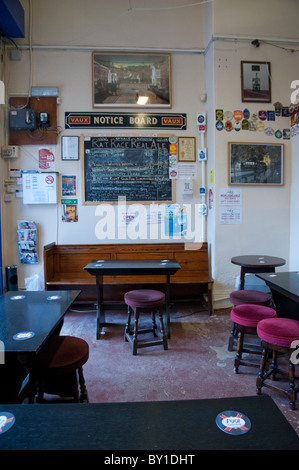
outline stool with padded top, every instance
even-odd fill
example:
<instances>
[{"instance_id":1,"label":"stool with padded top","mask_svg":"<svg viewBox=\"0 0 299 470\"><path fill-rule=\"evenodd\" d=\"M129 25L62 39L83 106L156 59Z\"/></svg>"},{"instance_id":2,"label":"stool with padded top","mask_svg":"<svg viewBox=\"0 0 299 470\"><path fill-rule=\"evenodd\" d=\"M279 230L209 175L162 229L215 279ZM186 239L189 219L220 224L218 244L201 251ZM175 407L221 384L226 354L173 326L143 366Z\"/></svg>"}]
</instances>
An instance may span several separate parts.
<instances>
[{"instance_id":1,"label":"stool with padded top","mask_svg":"<svg viewBox=\"0 0 299 470\"><path fill-rule=\"evenodd\" d=\"M259 347L252 345L244 345L244 335L247 333L256 333L258 324L261 320L276 317L277 315L275 310L269 307L260 305L245 304L243 305L238 305L231 310L231 319L236 325L238 333L237 352L234 363L235 372L238 373L240 365L258 367L259 365L252 362L245 361L242 357L242 353L261 354L261 350Z\"/></svg>"},{"instance_id":2,"label":"stool with padded top","mask_svg":"<svg viewBox=\"0 0 299 470\"><path fill-rule=\"evenodd\" d=\"M256 382L256 388L257 394L261 394L262 387L266 387L273 390L288 396L289 400L289 405L292 410L296 409L296 401L298 389L295 383L295 363L298 361L296 353L292 356L298 347L299 343L299 321L287 318L274 318L261 321L257 327L257 333L263 344L263 351L259 373ZM273 379L274 381L277 373L284 377L288 378L289 384L288 390L273 385ZM280 354L280 360L282 360L282 354L287 356L288 366L288 372L278 368L278 354ZM269 377L272 381L272 383L266 382ZM271 365L269 363L271 357Z\"/></svg>"},{"instance_id":3,"label":"stool with padded top","mask_svg":"<svg viewBox=\"0 0 299 470\"><path fill-rule=\"evenodd\" d=\"M137 355L137 349L147 347L158 345L164 345L164 351L168 349L167 337L164 326L163 317L163 305L165 301L165 293L151 289L139 289L127 292L124 296L124 300L128 308L128 316L125 331L125 340L131 342L133 355ZM156 324L155 315L158 311L161 328L160 338L158 339L146 341L139 341L138 334L152 332L155 338L160 334L156 332ZM139 319L141 313L148 310L152 312L152 328L139 330ZM134 314L134 328L132 332L131 328L131 319L132 311Z\"/></svg>"},{"instance_id":4,"label":"stool with padded top","mask_svg":"<svg viewBox=\"0 0 299 470\"><path fill-rule=\"evenodd\" d=\"M268 306L268 307L272 306L272 297L271 293L264 292L255 290L237 290L230 293L230 301L233 306L248 304ZM233 351L235 344L237 340L237 327L234 322L233 322L228 344L228 350Z\"/></svg>"},{"instance_id":5,"label":"stool with padded top","mask_svg":"<svg viewBox=\"0 0 299 470\"><path fill-rule=\"evenodd\" d=\"M44 393L57 395L64 397L73 397L75 402L86 402L88 401L83 372L83 366L87 361L89 357L89 347L87 342L80 338L69 336L55 336L49 339L35 358L30 361L29 398L29 402L33 404L36 391L38 391L37 402L43 402ZM80 397L79 394L78 380L80 388Z\"/></svg>"}]
</instances>

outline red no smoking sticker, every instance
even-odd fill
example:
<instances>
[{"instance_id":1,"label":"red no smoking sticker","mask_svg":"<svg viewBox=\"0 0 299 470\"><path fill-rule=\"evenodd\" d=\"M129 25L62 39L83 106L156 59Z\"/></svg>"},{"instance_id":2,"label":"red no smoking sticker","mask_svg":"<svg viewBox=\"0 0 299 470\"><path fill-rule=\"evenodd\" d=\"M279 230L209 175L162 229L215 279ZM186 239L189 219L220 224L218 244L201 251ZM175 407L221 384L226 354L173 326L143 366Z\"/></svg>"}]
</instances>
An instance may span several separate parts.
<instances>
[{"instance_id":1,"label":"red no smoking sticker","mask_svg":"<svg viewBox=\"0 0 299 470\"><path fill-rule=\"evenodd\" d=\"M54 182L54 177L50 175L48 175L47 177L46 175L45 182L48 184L53 184Z\"/></svg>"}]
</instances>

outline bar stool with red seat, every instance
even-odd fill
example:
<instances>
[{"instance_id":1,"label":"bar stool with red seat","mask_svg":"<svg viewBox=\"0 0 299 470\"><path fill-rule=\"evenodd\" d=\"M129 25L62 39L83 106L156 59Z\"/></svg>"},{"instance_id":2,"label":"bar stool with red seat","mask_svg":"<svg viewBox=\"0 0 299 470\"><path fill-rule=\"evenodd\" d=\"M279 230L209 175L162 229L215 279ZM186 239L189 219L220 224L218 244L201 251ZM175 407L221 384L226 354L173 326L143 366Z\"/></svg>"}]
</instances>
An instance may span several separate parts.
<instances>
[{"instance_id":1,"label":"bar stool with red seat","mask_svg":"<svg viewBox=\"0 0 299 470\"><path fill-rule=\"evenodd\" d=\"M83 373L83 366L87 361L89 357L89 346L87 342L80 338L69 336L63 336L54 335L46 343L36 357L31 360L29 364L30 377L29 380L29 402L33 404L36 391L38 392L37 401L42 402L45 393L56 395L63 397L72 397L75 402L87 402L88 400ZM80 387L80 397L79 394L79 385Z\"/></svg>"},{"instance_id":2,"label":"bar stool with red seat","mask_svg":"<svg viewBox=\"0 0 299 470\"><path fill-rule=\"evenodd\" d=\"M168 348L167 336L165 331L163 319L163 305L165 301L165 294L157 290L149 289L138 289L127 292L124 296L124 300L128 308L128 315L125 333L125 340L131 342L133 355L137 355L137 349L147 347L158 345L163 345L166 351ZM147 333L152 332L155 338L156 336L157 338L155 314L158 311L161 328L160 338L158 339L146 341L139 341L138 335L141 333ZM145 311L152 311L152 328L139 330L139 322L140 314ZM132 311L134 314L134 331L131 330L131 319Z\"/></svg>"},{"instance_id":3,"label":"bar stool with red seat","mask_svg":"<svg viewBox=\"0 0 299 470\"><path fill-rule=\"evenodd\" d=\"M294 410L296 407L296 401L298 390L295 381L295 364L298 360L295 352L299 344L299 321L287 318L275 318L262 320L257 327L257 333L262 342L264 348L263 350L260 369L256 382L256 393L261 395L262 387L266 387L273 390L286 395L289 399L289 407ZM276 374L280 374L283 377L288 378L289 384L288 390L273 385L273 380L275 380ZM281 362L283 358L282 354L287 356L288 367L288 371L278 368L278 354ZM272 383L266 382L270 376ZM269 364L271 358L271 364ZM268 365L269 369L267 370Z\"/></svg>"},{"instance_id":4,"label":"bar stool with red seat","mask_svg":"<svg viewBox=\"0 0 299 470\"><path fill-rule=\"evenodd\" d=\"M243 305L238 305L231 310L231 319L236 325L238 333L237 352L234 363L235 373L238 373L240 365L257 367L260 365L252 362L245 361L242 357L243 353L261 354L261 349L253 345L248 345L244 346L244 335L247 333L256 333L258 324L261 320L276 317L277 315L275 310L269 307L260 305L245 304Z\"/></svg>"},{"instance_id":5,"label":"bar stool with red seat","mask_svg":"<svg viewBox=\"0 0 299 470\"><path fill-rule=\"evenodd\" d=\"M246 304L250 304L268 306L272 306L272 297L271 293L267 293L262 291L252 290L239 290L231 292L230 297L230 301L232 304L234 306ZM233 323L229 339L228 346L228 351L233 351L235 343L236 343L237 329L236 325Z\"/></svg>"}]
</instances>

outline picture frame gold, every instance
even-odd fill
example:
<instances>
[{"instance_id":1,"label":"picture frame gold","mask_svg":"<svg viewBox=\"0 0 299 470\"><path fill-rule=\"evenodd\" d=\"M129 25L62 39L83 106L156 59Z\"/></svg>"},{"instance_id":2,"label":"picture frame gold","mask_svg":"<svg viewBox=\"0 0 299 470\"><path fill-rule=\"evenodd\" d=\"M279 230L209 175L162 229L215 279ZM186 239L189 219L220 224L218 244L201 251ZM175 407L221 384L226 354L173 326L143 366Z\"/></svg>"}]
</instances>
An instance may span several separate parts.
<instances>
[{"instance_id":1,"label":"picture frame gold","mask_svg":"<svg viewBox=\"0 0 299 470\"><path fill-rule=\"evenodd\" d=\"M194 137L179 137L178 140L178 161L181 162L195 162L196 160L196 138Z\"/></svg>"}]
</instances>

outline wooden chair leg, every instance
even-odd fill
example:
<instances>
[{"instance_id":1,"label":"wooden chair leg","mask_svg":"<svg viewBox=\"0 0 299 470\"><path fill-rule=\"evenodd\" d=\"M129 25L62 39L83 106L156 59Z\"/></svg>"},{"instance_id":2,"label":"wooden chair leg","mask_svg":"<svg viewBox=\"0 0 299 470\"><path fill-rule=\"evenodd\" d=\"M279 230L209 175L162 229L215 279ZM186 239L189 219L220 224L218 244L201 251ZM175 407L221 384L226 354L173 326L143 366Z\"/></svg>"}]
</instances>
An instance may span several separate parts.
<instances>
[{"instance_id":1,"label":"wooden chair leg","mask_svg":"<svg viewBox=\"0 0 299 470\"><path fill-rule=\"evenodd\" d=\"M267 360L268 355L268 351L266 347L265 347L262 352L261 360L260 364L260 368L256 382L256 392L259 396L261 393L261 392L264 380L265 371Z\"/></svg>"},{"instance_id":2,"label":"wooden chair leg","mask_svg":"<svg viewBox=\"0 0 299 470\"><path fill-rule=\"evenodd\" d=\"M138 340L138 325L139 317L140 313L138 308L134 308L134 324L133 343L133 355L135 355L137 354Z\"/></svg>"},{"instance_id":3,"label":"wooden chair leg","mask_svg":"<svg viewBox=\"0 0 299 470\"><path fill-rule=\"evenodd\" d=\"M161 331L163 343L164 350L168 350L168 344L167 337L164 325L163 316L163 307L160 306L159 309L159 318L161 327Z\"/></svg>"},{"instance_id":4,"label":"wooden chair leg","mask_svg":"<svg viewBox=\"0 0 299 470\"><path fill-rule=\"evenodd\" d=\"M234 370L237 375L239 371L239 366L241 362L242 358L242 354L244 337L244 332L242 328L240 327L239 327L237 345L237 352L234 363Z\"/></svg>"},{"instance_id":5,"label":"wooden chair leg","mask_svg":"<svg viewBox=\"0 0 299 470\"><path fill-rule=\"evenodd\" d=\"M83 367L80 367L78 370L78 374L80 390L80 403L84 403L88 402L87 390L86 388L85 381L83 373Z\"/></svg>"},{"instance_id":6,"label":"wooden chair leg","mask_svg":"<svg viewBox=\"0 0 299 470\"><path fill-rule=\"evenodd\" d=\"M125 341L129 341L128 340L126 335L129 334L130 336L131 332L131 309L129 305L128 308L128 313L126 326L125 330Z\"/></svg>"},{"instance_id":7,"label":"wooden chair leg","mask_svg":"<svg viewBox=\"0 0 299 470\"><path fill-rule=\"evenodd\" d=\"M233 322L228 344L228 351L232 352L234 348L234 345L237 334L237 330L236 323Z\"/></svg>"},{"instance_id":8,"label":"wooden chair leg","mask_svg":"<svg viewBox=\"0 0 299 470\"><path fill-rule=\"evenodd\" d=\"M289 400L289 405L292 410L296 410L296 399L298 390L296 390L295 383L295 366L290 356L289 359L289 384L288 397L290 401Z\"/></svg>"}]
</instances>

